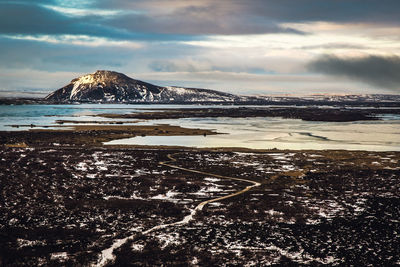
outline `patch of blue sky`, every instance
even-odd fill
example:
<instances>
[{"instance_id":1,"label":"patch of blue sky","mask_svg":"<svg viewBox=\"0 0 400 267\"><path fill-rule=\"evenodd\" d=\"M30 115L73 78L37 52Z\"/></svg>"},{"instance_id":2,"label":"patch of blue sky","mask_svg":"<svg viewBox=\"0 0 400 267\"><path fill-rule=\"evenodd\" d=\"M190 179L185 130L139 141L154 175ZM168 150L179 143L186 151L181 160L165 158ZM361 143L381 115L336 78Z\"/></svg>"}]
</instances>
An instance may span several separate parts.
<instances>
[{"instance_id":1,"label":"patch of blue sky","mask_svg":"<svg viewBox=\"0 0 400 267\"><path fill-rule=\"evenodd\" d=\"M53 0L54 4L59 6L62 7L78 8L87 7L91 5L97 1L95 0Z\"/></svg>"}]
</instances>

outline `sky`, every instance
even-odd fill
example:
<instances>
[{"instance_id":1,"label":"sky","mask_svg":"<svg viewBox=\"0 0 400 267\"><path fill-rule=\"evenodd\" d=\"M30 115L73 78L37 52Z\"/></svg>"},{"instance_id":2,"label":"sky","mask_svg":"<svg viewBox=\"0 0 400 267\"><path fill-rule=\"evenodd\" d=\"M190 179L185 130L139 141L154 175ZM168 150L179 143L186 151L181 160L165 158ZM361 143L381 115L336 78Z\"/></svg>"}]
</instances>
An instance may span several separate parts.
<instances>
[{"instance_id":1,"label":"sky","mask_svg":"<svg viewBox=\"0 0 400 267\"><path fill-rule=\"evenodd\" d=\"M74 78L100 70L111 70L121 72L133 78L164 86L181 86L214 89L230 93L258 95L351 94L400 94L400 0L203 0L199 1L189 0L29 0L0 0L0 96L42 96L67 84Z\"/></svg>"}]
</instances>

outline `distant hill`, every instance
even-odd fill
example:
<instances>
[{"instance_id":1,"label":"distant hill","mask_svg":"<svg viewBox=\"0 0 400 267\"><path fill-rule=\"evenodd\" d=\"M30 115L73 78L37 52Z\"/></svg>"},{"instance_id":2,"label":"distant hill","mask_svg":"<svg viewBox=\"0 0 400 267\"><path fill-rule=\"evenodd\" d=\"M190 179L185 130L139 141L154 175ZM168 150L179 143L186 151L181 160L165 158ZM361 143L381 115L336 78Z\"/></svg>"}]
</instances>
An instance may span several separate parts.
<instances>
[{"instance_id":1,"label":"distant hill","mask_svg":"<svg viewBox=\"0 0 400 267\"><path fill-rule=\"evenodd\" d=\"M47 96L43 99L13 99L0 99L0 104L23 103L69 103L73 102L116 103L176 103L180 104L189 103L206 103L258 105L310 105L371 106L379 106L396 107L400 106L400 95L371 94L367 95L351 94L343 95L325 94L302 96L280 95L282 96L263 95L251 96L235 95L214 90L168 86L164 87L133 79L121 73L103 70L99 70L94 73L85 75L72 80L69 84L55 91Z\"/></svg>"},{"instance_id":2,"label":"distant hill","mask_svg":"<svg viewBox=\"0 0 400 267\"><path fill-rule=\"evenodd\" d=\"M72 80L69 84L59 89L48 95L45 99L50 101L61 102L106 102L110 103L139 102L230 102L242 100L246 98L213 90L176 87L164 87L155 85L138 80L133 79L121 73L103 70L99 70L92 74L88 74Z\"/></svg>"}]
</instances>

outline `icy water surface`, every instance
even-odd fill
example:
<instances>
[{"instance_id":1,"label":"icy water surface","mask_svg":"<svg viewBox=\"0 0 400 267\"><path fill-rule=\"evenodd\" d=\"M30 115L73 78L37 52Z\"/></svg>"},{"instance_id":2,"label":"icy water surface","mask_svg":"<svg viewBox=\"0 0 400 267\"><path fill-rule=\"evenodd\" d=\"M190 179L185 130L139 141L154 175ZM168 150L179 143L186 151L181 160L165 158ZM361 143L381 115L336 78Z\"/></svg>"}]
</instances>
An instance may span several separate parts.
<instances>
[{"instance_id":1,"label":"icy water surface","mask_svg":"<svg viewBox=\"0 0 400 267\"><path fill-rule=\"evenodd\" d=\"M222 134L210 136L154 136L138 137L111 141L106 144L162 145L200 147L240 147L262 149L276 148L281 149L314 149L318 150L331 149L382 151L400 151L400 116L386 115L383 121L336 122L310 122L292 119L270 118L196 118L165 120L155 120L138 123L142 124L168 124L191 128L213 129ZM162 109L175 108L193 108L216 107L224 108L223 106L175 105L139 105L105 104L84 104L80 105L32 105L0 106L0 130L12 131L29 129L29 127L12 128L8 125L19 125L54 126L56 120L63 120L98 121L111 119L95 116L102 113L112 113L121 114L135 112L142 112L152 108Z\"/></svg>"},{"instance_id":2,"label":"icy water surface","mask_svg":"<svg viewBox=\"0 0 400 267\"><path fill-rule=\"evenodd\" d=\"M26 130L29 128L19 127L20 128L11 127L11 125L29 125L33 124L37 128L41 128L37 126L52 126L56 125L55 121L58 120L101 121L110 121L111 119L96 116L96 115L106 113L119 114L123 114L135 112L144 112L154 108L160 109L183 108L193 108L212 107L210 106L188 105L183 106L179 105L152 105L112 104L81 104L79 105L0 105L0 131L15 131ZM127 121L127 119L112 119L118 121L118 120ZM134 123L136 120L132 120Z\"/></svg>"},{"instance_id":3,"label":"icy water surface","mask_svg":"<svg viewBox=\"0 0 400 267\"><path fill-rule=\"evenodd\" d=\"M200 119L159 120L158 123L166 123L179 125L185 127L213 129L224 134L209 136L154 136L138 137L112 141L106 144L164 145L200 147L241 147L259 149L269 149L273 148L284 149L314 149L319 150L332 149L383 151L400 151L400 120L367 121L355 122L310 122L294 119L268 118L210 118Z\"/></svg>"}]
</instances>

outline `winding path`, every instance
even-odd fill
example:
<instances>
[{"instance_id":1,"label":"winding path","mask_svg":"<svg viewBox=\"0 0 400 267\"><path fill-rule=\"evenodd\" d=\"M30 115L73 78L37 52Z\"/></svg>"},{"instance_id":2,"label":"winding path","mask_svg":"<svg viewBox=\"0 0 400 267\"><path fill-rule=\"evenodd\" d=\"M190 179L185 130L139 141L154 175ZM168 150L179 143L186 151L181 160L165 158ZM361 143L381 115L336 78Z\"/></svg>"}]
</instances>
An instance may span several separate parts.
<instances>
[{"instance_id":1,"label":"winding path","mask_svg":"<svg viewBox=\"0 0 400 267\"><path fill-rule=\"evenodd\" d=\"M164 224L158 225L140 233L143 235L162 229L173 226L177 226L186 224L190 222L198 211L202 210L205 205L215 202L230 198L244 193L248 191L254 187L258 187L262 184L251 180L220 175L181 167L170 164L177 161L173 156L181 153L176 153L174 154L168 154L167 156L169 160L167 161L159 162L159 164L175 169L177 169L189 172L201 174L218 178L246 182L251 184L243 189L234 193L221 197L204 201L199 204L193 209L192 209L190 214L186 216L181 220L173 223L168 224ZM133 239L137 234L136 233L124 238L116 240L110 248L103 250L100 257L98 262L94 266L100 267L112 262L115 260L115 256L113 254L114 250L120 247L124 244L129 240ZM132 232L136 229L131 229Z\"/></svg>"}]
</instances>

